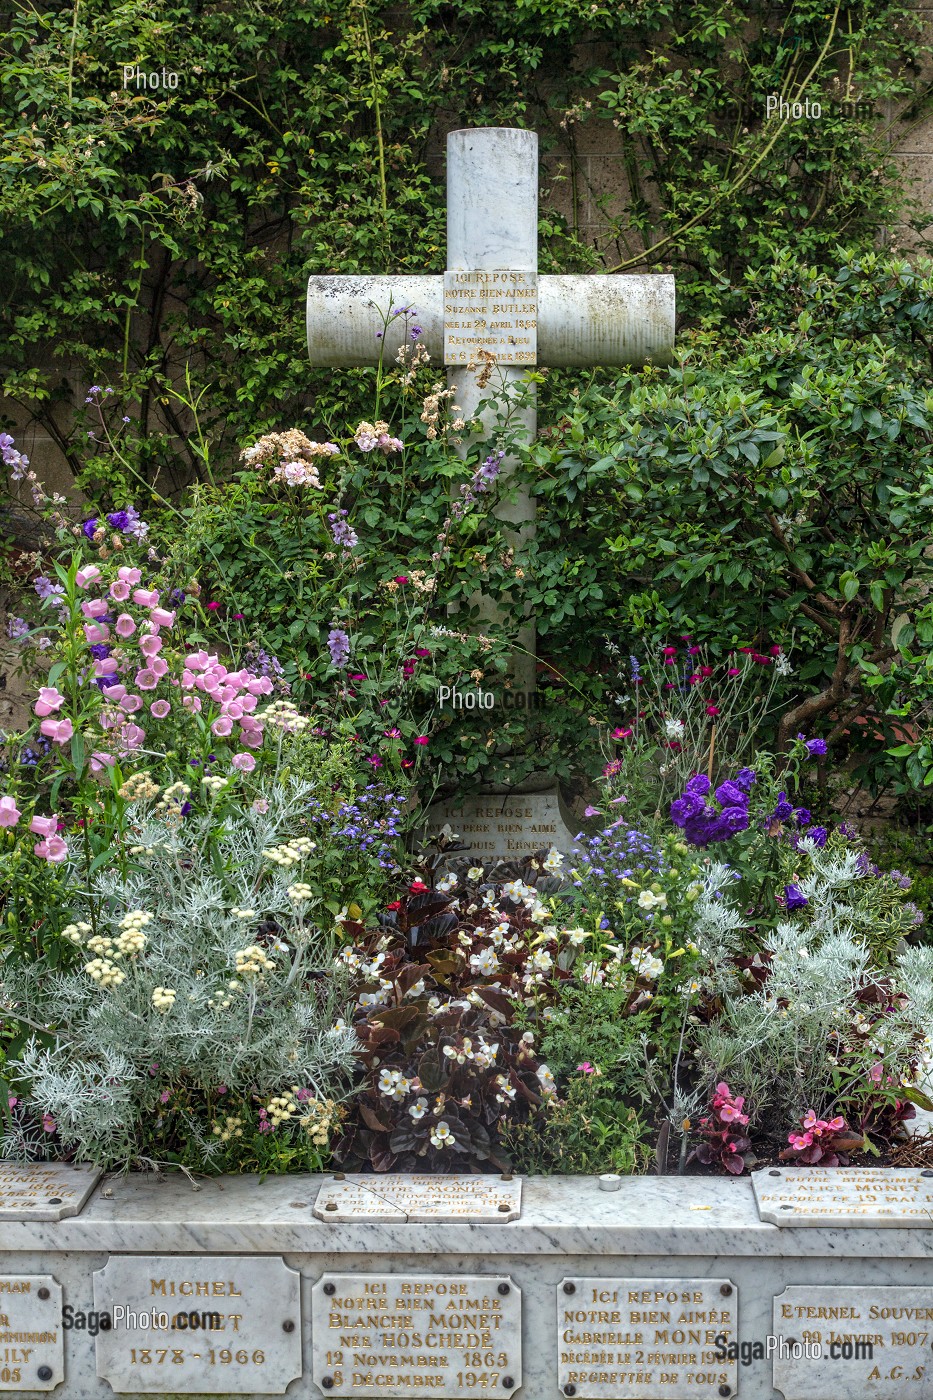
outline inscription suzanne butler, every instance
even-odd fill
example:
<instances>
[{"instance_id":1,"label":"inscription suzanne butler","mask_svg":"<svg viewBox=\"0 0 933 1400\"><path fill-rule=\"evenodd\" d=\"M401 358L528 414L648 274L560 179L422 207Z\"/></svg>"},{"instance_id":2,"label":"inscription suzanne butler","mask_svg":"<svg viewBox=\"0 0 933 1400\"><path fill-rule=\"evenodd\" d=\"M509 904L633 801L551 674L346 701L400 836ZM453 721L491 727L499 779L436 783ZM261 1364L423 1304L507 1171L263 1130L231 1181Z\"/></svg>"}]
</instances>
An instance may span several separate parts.
<instances>
[{"instance_id":1,"label":"inscription suzanne butler","mask_svg":"<svg viewBox=\"0 0 933 1400\"><path fill-rule=\"evenodd\" d=\"M501 270L497 271L447 271L444 275L444 360L448 366L463 365L477 361L480 351L488 352L502 365L535 365L537 355L537 274L530 271Z\"/></svg>"},{"instance_id":2,"label":"inscription suzanne butler","mask_svg":"<svg viewBox=\"0 0 933 1400\"><path fill-rule=\"evenodd\" d=\"M716 1337L726 1336L727 1344L736 1339L737 1291L728 1279L565 1277L557 1290L558 1354L558 1384L563 1394L585 1400L687 1400L692 1397L734 1395L736 1389L737 1361L716 1360Z\"/></svg>"},{"instance_id":3,"label":"inscription suzanne butler","mask_svg":"<svg viewBox=\"0 0 933 1400\"><path fill-rule=\"evenodd\" d=\"M300 1275L275 1256L132 1256L112 1256L105 1267L93 1274L95 1307L110 1314L114 1325L96 1336L97 1373L118 1392L172 1394L280 1394L302 1373Z\"/></svg>"},{"instance_id":4,"label":"inscription suzanne butler","mask_svg":"<svg viewBox=\"0 0 933 1400\"><path fill-rule=\"evenodd\" d=\"M802 1355L790 1356L787 1347L776 1353L773 1363L773 1385L788 1400L816 1400L847 1396L855 1400L929 1400L933 1393L933 1291L928 1287L875 1286L858 1287L788 1287L773 1302L773 1335L800 1343Z\"/></svg>"},{"instance_id":5,"label":"inscription suzanne butler","mask_svg":"<svg viewBox=\"0 0 933 1400\"><path fill-rule=\"evenodd\" d=\"M521 1292L508 1276L326 1274L312 1287L312 1372L314 1383L325 1395L367 1397L432 1395L447 1400L468 1400L472 1397L508 1396L521 1386Z\"/></svg>"},{"instance_id":6,"label":"inscription suzanne butler","mask_svg":"<svg viewBox=\"0 0 933 1400\"><path fill-rule=\"evenodd\" d=\"M62 1306L62 1288L51 1275L0 1275L0 1392L51 1391L64 1380L63 1339L61 1328Z\"/></svg>"}]
</instances>

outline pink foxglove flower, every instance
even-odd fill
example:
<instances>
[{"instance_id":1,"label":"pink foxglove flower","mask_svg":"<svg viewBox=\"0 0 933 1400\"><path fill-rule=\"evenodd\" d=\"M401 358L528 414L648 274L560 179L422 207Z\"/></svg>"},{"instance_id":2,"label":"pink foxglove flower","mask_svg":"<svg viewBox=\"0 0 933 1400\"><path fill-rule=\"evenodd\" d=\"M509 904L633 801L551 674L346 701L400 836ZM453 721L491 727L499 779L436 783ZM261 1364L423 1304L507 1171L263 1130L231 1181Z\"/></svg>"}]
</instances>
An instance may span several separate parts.
<instances>
[{"instance_id":1,"label":"pink foxglove flower","mask_svg":"<svg viewBox=\"0 0 933 1400\"><path fill-rule=\"evenodd\" d=\"M139 606L147 608L153 608L158 606L160 595L158 590L147 590L139 588L135 588L132 593L132 601Z\"/></svg>"},{"instance_id":2,"label":"pink foxglove flower","mask_svg":"<svg viewBox=\"0 0 933 1400\"><path fill-rule=\"evenodd\" d=\"M256 765L256 758L251 754L242 752L235 754L231 761L232 766L242 772L252 772Z\"/></svg>"},{"instance_id":3,"label":"pink foxglove flower","mask_svg":"<svg viewBox=\"0 0 933 1400\"><path fill-rule=\"evenodd\" d=\"M67 855L67 845L63 838L56 835L49 837L35 845L34 854L50 863L58 863L64 860Z\"/></svg>"},{"instance_id":4,"label":"pink foxglove flower","mask_svg":"<svg viewBox=\"0 0 933 1400\"><path fill-rule=\"evenodd\" d=\"M16 806L14 798L9 795L5 795L0 798L0 828L8 828L14 826L20 818L21 812Z\"/></svg>"},{"instance_id":5,"label":"pink foxglove flower","mask_svg":"<svg viewBox=\"0 0 933 1400\"><path fill-rule=\"evenodd\" d=\"M233 725L232 720L226 716L220 716L211 723L211 731L219 737L225 737L231 733Z\"/></svg>"},{"instance_id":6,"label":"pink foxglove flower","mask_svg":"<svg viewBox=\"0 0 933 1400\"><path fill-rule=\"evenodd\" d=\"M170 703L163 699L151 702L150 707L150 711L155 718L160 719L167 717L171 709Z\"/></svg>"},{"instance_id":7,"label":"pink foxglove flower","mask_svg":"<svg viewBox=\"0 0 933 1400\"><path fill-rule=\"evenodd\" d=\"M151 621L158 626L171 628L174 624L175 620L175 612L156 607L151 610L150 615Z\"/></svg>"},{"instance_id":8,"label":"pink foxglove flower","mask_svg":"<svg viewBox=\"0 0 933 1400\"><path fill-rule=\"evenodd\" d=\"M120 602L124 602L130 597L130 585L124 581L119 579L112 582L108 590L110 597L115 601Z\"/></svg>"},{"instance_id":9,"label":"pink foxglove flower","mask_svg":"<svg viewBox=\"0 0 933 1400\"><path fill-rule=\"evenodd\" d=\"M86 618L91 619L105 615L108 609L105 599L92 599L81 603L81 612Z\"/></svg>"},{"instance_id":10,"label":"pink foxglove flower","mask_svg":"<svg viewBox=\"0 0 933 1400\"><path fill-rule=\"evenodd\" d=\"M141 652L147 657L151 657L157 655L161 650L163 646L163 639L159 636L154 634L150 635L148 634L141 637L139 644Z\"/></svg>"},{"instance_id":11,"label":"pink foxglove flower","mask_svg":"<svg viewBox=\"0 0 933 1400\"><path fill-rule=\"evenodd\" d=\"M86 587L91 583L100 578L101 572L97 565L92 564L78 570L76 574L76 582L78 587L82 588Z\"/></svg>"},{"instance_id":12,"label":"pink foxglove flower","mask_svg":"<svg viewBox=\"0 0 933 1400\"><path fill-rule=\"evenodd\" d=\"M125 714L132 714L142 708L143 702L142 698L134 694L130 693L123 696L119 703L119 707Z\"/></svg>"},{"instance_id":13,"label":"pink foxglove flower","mask_svg":"<svg viewBox=\"0 0 933 1400\"><path fill-rule=\"evenodd\" d=\"M158 678L154 670L147 668L142 668L136 674L134 680L135 685L141 690L150 691L156 688L158 682Z\"/></svg>"},{"instance_id":14,"label":"pink foxglove flower","mask_svg":"<svg viewBox=\"0 0 933 1400\"><path fill-rule=\"evenodd\" d=\"M30 822L30 831L35 834L43 838L47 838L56 835L58 830L58 821L56 816L43 817L39 815L34 815Z\"/></svg>"},{"instance_id":15,"label":"pink foxglove flower","mask_svg":"<svg viewBox=\"0 0 933 1400\"><path fill-rule=\"evenodd\" d=\"M121 739L127 748L135 748L140 746L145 739L145 731L139 726L132 723L124 725L121 730Z\"/></svg>"},{"instance_id":16,"label":"pink foxglove flower","mask_svg":"<svg viewBox=\"0 0 933 1400\"><path fill-rule=\"evenodd\" d=\"M126 639L133 635L136 630L136 624L133 618L129 615L125 613L121 613L117 619L115 626L115 630L120 637Z\"/></svg>"},{"instance_id":17,"label":"pink foxglove flower","mask_svg":"<svg viewBox=\"0 0 933 1400\"><path fill-rule=\"evenodd\" d=\"M138 568L126 566L122 566L117 570L118 579L125 582L131 586L139 585L142 576L141 572Z\"/></svg>"}]
</instances>

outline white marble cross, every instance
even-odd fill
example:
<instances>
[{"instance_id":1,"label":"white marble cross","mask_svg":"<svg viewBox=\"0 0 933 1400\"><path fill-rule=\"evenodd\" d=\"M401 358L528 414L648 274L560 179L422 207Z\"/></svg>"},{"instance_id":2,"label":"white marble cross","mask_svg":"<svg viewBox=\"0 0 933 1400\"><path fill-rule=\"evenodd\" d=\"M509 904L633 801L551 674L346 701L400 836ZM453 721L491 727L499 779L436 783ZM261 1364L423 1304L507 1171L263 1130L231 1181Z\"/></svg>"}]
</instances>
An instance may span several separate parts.
<instances>
[{"instance_id":1,"label":"white marble cross","mask_svg":"<svg viewBox=\"0 0 933 1400\"><path fill-rule=\"evenodd\" d=\"M479 128L451 132L447 142L447 272L442 276L311 276L307 288L307 326L309 357L313 366L362 366L393 362L406 332L405 317L390 322L382 342L382 312L398 306L415 306L424 344L434 363L444 362L464 418L471 419L494 385L505 389L525 376L529 366L633 365L669 362L674 337L675 299L672 275L542 275L537 274L538 144L535 132L511 128ZM491 388L481 389L465 367L482 347L496 356L496 375ZM495 514L526 533L535 511L526 496L499 506ZM530 656L515 678L529 690L534 688L533 629L529 628L520 642ZM525 394L524 429L530 443L537 432L534 394Z\"/></svg>"}]
</instances>

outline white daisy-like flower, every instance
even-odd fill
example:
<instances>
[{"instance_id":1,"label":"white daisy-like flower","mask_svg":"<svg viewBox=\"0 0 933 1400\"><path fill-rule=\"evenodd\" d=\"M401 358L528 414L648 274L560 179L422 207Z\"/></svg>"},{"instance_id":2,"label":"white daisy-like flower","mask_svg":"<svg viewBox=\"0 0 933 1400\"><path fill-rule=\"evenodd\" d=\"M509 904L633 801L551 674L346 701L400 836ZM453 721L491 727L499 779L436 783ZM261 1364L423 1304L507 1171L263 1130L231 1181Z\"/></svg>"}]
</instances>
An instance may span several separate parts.
<instances>
[{"instance_id":1,"label":"white daisy-like flower","mask_svg":"<svg viewBox=\"0 0 933 1400\"><path fill-rule=\"evenodd\" d=\"M685 731L685 726L682 720L674 718L669 718L664 721L665 736L670 740L678 740L682 738Z\"/></svg>"}]
</instances>

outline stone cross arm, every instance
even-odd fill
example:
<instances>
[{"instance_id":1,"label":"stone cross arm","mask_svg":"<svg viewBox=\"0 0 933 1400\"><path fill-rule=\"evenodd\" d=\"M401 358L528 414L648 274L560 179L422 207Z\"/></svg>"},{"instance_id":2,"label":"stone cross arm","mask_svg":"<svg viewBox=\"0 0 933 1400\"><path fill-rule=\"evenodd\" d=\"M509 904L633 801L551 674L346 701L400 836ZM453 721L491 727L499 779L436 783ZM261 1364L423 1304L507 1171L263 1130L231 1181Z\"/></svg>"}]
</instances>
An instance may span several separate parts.
<instances>
[{"instance_id":1,"label":"stone cross arm","mask_svg":"<svg viewBox=\"0 0 933 1400\"><path fill-rule=\"evenodd\" d=\"M534 362L551 367L595 365L612 366L670 362L674 336L675 304L674 278L670 275L543 275L537 278L537 348ZM444 364L444 280L442 276L313 276L309 279L307 297L308 350L312 365L334 367L376 365L382 352L386 363L393 361L406 332L404 317L389 323L384 346L379 336L383 313L400 306L413 306L416 314L407 321L422 328L421 340L436 365Z\"/></svg>"}]
</instances>

